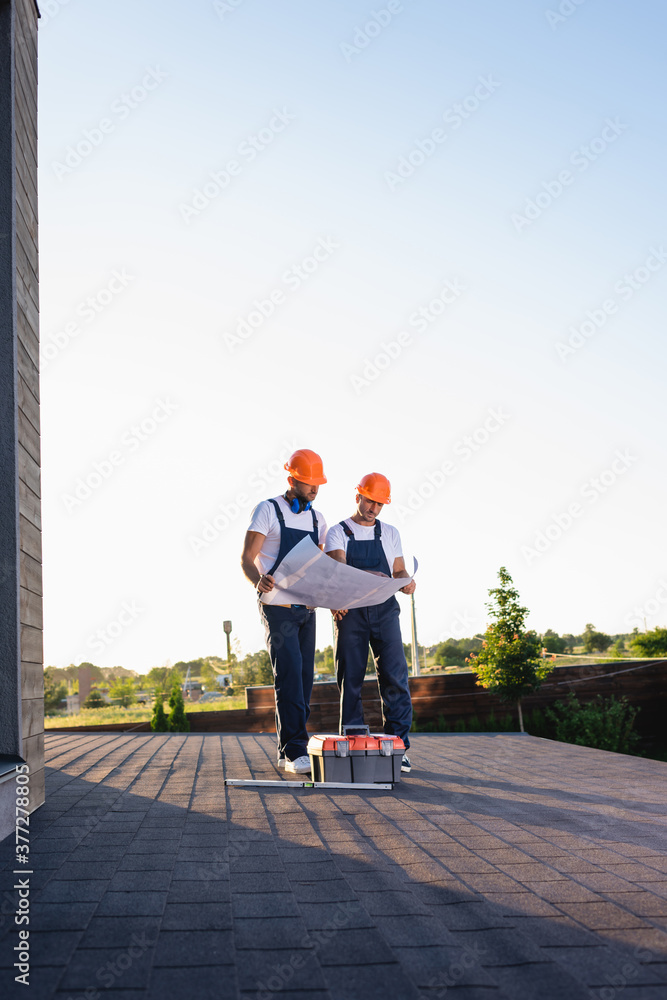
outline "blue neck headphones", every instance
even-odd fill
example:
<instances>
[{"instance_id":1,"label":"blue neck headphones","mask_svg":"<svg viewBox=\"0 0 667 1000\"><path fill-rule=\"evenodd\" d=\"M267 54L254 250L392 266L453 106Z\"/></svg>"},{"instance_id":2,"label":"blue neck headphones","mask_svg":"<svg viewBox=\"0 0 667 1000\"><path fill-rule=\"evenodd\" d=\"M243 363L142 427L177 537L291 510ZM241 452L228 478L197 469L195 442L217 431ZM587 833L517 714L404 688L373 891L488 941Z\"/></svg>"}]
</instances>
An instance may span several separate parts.
<instances>
[{"instance_id":1,"label":"blue neck headphones","mask_svg":"<svg viewBox=\"0 0 667 1000\"><path fill-rule=\"evenodd\" d=\"M290 501L285 494L284 498L290 507L290 510L295 514L310 510L312 506L310 502L306 501L302 498L296 496Z\"/></svg>"}]
</instances>

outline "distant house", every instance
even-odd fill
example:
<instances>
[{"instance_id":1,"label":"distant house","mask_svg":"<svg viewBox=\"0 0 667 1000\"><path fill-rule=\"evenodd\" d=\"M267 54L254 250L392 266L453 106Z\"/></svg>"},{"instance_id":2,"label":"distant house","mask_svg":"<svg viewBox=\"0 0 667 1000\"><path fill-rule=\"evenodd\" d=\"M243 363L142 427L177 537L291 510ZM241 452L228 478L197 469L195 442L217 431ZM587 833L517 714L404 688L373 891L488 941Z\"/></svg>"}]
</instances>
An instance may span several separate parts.
<instances>
[{"instance_id":1,"label":"distant house","mask_svg":"<svg viewBox=\"0 0 667 1000\"><path fill-rule=\"evenodd\" d=\"M204 689L202 684L198 681L186 680L183 685L182 688L183 697L185 701L190 701L194 702L198 701L201 697Z\"/></svg>"}]
</instances>

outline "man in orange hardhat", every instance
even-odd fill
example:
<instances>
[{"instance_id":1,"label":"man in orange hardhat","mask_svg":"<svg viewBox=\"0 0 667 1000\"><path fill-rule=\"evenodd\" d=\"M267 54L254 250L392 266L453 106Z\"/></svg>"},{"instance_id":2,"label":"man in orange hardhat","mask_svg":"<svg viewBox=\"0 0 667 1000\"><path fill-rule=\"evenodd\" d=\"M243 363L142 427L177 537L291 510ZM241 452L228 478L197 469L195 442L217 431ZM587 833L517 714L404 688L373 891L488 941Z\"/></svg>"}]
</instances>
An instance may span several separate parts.
<instances>
[{"instance_id":1,"label":"man in orange hardhat","mask_svg":"<svg viewBox=\"0 0 667 1000\"><path fill-rule=\"evenodd\" d=\"M340 726L364 726L361 692L367 664L369 643L375 660L382 707L385 734L400 736L408 749L412 714L407 667L399 621L400 608L396 596L379 605L334 612L335 626L335 660L337 681L341 694ZM396 528L376 519L385 505L391 502L390 481L381 473L370 473L362 478L357 487L355 514L328 529L325 545L327 554L338 561L367 571L398 578L409 578L402 553L400 535ZM408 595L415 591L415 582L411 580L400 590ZM408 756L403 755L401 770L409 773L411 766Z\"/></svg>"},{"instance_id":2,"label":"man in orange hardhat","mask_svg":"<svg viewBox=\"0 0 667 1000\"><path fill-rule=\"evenodd\" d=\"M274 676L278 749L278 764L294 774L310 772L310 762L307 753L308 738L306 725L309 714L313 680L315 645L315 610L304 605L267 605L258 601ZM253 510L242 553L242 569L259 594L271 592L275 584L273 574L289 551L308 534L318 546L323 547L327 526L322 514L311 507L320 487L327 482L320 456L309 449L298 449L285 465L288 475L288 489L283 495L260 502Z\"/></svg>"}]
</instances>

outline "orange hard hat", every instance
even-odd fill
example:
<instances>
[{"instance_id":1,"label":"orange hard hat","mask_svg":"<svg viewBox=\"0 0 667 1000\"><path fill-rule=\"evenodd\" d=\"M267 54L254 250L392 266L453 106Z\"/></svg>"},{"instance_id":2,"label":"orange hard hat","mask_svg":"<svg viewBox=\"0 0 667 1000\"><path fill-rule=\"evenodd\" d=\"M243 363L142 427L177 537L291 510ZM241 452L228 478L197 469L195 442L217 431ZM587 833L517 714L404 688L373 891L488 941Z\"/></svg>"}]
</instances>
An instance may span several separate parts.
<instances>
[{"instance_id":1,"label":"orange hard hat","mask_svg":"<svg viewBox=\"0 0 667 1000\"><path fill-rule=\"evenodd\" d=\"M324 474L322 460L318 454L308 449L300 449L294 452L284 467L291 476L298 481L308 485L322 485L327 483L327 479Z\"/></svg>"},{"instance_id":2,"label":"orange hard hat","mask_svg":"<svg viewBox=\"0 0 667 1000\"><path fill-rule=\"evenodd\" d=\"M371 473L364 476L356 488L359 494L372 501L382 504L387 504L391 503L391 485L388 479L384 475L377 473Z\"/></svg>"}]
</instances>

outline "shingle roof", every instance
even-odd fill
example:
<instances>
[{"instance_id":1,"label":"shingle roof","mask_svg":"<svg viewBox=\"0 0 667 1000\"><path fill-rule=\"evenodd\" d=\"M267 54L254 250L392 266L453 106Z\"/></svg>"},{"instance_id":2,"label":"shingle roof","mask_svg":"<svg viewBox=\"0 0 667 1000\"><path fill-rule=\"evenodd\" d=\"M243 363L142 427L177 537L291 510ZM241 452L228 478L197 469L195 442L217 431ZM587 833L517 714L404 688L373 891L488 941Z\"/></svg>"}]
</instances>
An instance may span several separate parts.
<instances>
[{"instance_id":1,"label":"shingle roof","mask_svg":"<svg viewBox=\"0 0 667 1000\"><path fill-rule=\"evenodd\" d=\"M622 1000L664 1000L667 976L666 764L516 735L456 734L412 736L413 772L391 792L225 788L223 777L287 777L273 768L274 738L266 735L94 734L47 735L47 801L31 819L30 999L83 997L87 989L122 1000L236 998L248 1000L440 1000L447 995L460 1000L573 1000L622 994ZM0 933L0 981L13 997L14 905L3 906ZM13 844L0 845L4 900L15 904Z\"/></svg>"}]
</instances>

